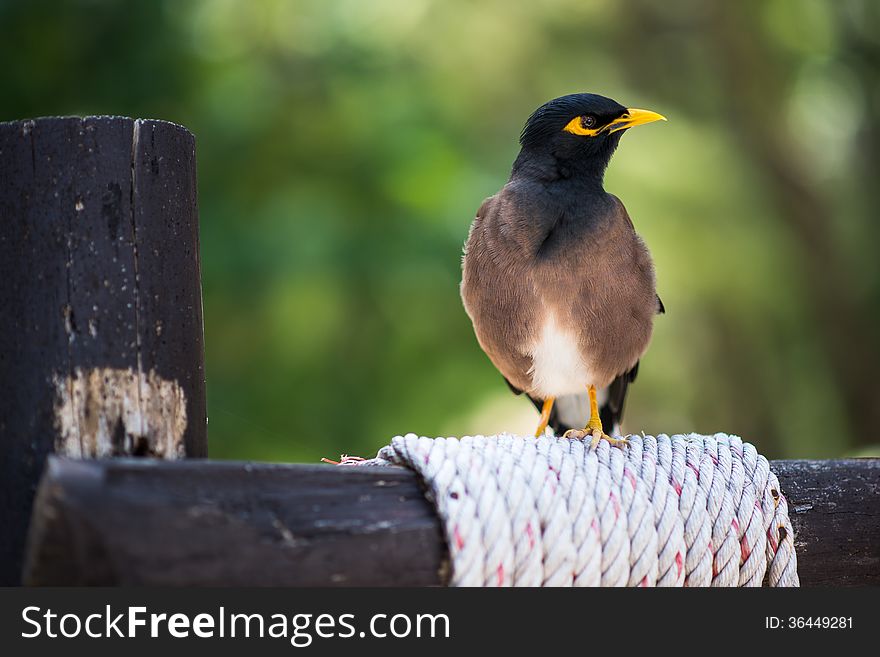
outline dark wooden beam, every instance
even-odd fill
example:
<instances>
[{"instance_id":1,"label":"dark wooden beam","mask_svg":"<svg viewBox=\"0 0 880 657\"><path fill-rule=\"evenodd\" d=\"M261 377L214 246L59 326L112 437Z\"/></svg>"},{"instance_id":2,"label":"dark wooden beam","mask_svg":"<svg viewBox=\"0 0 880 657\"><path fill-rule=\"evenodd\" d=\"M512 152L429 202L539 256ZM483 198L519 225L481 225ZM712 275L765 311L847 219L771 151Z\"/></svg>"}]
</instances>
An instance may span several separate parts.
<instances>
[{"instance_id":1,"label":"dark wooden beam","mask_svg":"<svg viewBox=\"0 0 880 657\"><path fill-rule=\"evenodd\" d=\"M32 501L47 455L54 452L79 456L171 452L153 438L179 435L179 455L203 456L207 453L201 298L194 138L185 128L165 122L114 117L64 117L0 123L0 449L0 584L18 584Z\"/></svg>"},{"instance_id":2,"label":"dark wooden beam","mask_svg":"<svg viewBox=\"0 0 880 657\"><path fill-rule=\"evenodd\" d=\"M350 586L443 585L448 579L448 556L440 524L431 505L425 500L416 476L404 469L254 464L201 461L164 462L122 459L87 462L52 458L41 484L30 536L26 582L35 585L281 585ZM803 585L880 585L880 459L827 461L778 461L771 464L790 503Z\"/></svg>"},{"instance_id":3,"label":"dark wooden beam","mask_svg":"<svg viewBox=\"0 0 880 657\"><path fill-rule=\"evenodd\" d=\"M397 468L337 468L330 466L249 464L190 460L171 463L129 459L82 461L51 458L38 494L30 536L25 578L27 584L113 585L117 584L182 585L332 586L435 585L444 581L446 550L440 526L413 473Z\"/></svg>"},{"instance_id":4,"label":"dark wooden beam","mask_svg":"<svg viewBox=\"0 0 880 657\"><path fill-rule=\"evenodd\" d=\"M803 460L772 461L770 466L777 475L789 505L789 513L793 526L802 585L831 586L880 586L880 458L860 459L807 461Z\"/></svg>"}]
</instances>

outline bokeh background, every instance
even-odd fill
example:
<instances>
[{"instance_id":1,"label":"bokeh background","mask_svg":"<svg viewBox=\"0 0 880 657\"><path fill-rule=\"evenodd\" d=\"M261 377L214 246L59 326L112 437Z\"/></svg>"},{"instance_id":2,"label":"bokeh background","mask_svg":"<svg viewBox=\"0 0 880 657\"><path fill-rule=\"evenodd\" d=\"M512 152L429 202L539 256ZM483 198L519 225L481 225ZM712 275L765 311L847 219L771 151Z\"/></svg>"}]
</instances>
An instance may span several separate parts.
<instances>
[{"instance_id":1,"label":"bokeh background","mask_svg":"<svg viewBox=\"0 0 880 657\"><path fill-rule=\"evenodd\" d=\"M344 452L370 456L394 434L410 431L432 436L533 429L537 415L526 399L514 397L478 347L458 297L461 248L475 209L507 179L522 123L535 106L564 93L589 90L665 114L670 121L627 134L608 172L606 188L622 197L657 261L659 291L667 307L629 398L625 429L650 432L736 432L773 457L826 457L877 452L880 400L880 3L867 0L619 1L611 0L175 0L0 1L0 120L59 114L114 114L167 119L184 124L197 135L208 387L210 452L213 457L310 461Z\"/></svg>"}]
</instances>

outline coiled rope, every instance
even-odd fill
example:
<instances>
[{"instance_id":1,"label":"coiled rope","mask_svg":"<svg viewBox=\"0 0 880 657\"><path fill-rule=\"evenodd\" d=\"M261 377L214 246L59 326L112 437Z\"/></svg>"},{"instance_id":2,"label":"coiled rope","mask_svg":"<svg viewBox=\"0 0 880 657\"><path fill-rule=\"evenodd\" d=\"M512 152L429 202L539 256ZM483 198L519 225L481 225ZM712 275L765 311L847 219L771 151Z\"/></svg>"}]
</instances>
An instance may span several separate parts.
<instances>
[{"instance_id":1,"label":"coiled rope","mask_svg":"<svg viewBox=\"0 0 880 657\"><path fill-rule=\"evenodd\" d=\"M364 465L401 465L415 470L421 477L444 525L452 563L451 586L761 586L766 574L770 586L798 586L797 564L787 503L766 459L751 445L732 435L632 436L623 450L601 440L595 449L586 441L546 436L537 438L508 435L432 439L409 434L396 437L371 460L347 459L342 463Z\"/></svg>"}]
</instances>

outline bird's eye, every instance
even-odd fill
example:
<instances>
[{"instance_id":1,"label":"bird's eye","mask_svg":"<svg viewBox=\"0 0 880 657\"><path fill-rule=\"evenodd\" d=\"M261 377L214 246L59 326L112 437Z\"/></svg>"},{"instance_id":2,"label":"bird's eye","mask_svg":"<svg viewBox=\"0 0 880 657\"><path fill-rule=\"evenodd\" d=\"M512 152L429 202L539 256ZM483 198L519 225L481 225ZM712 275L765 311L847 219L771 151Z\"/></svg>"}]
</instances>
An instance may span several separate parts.
<instances>
[{"instance_id":1,"label":"bird's eye","mask_svg":"<svg viewBox=\"0 0 880 657\"><path fill-rule=\"evenodd\" d=\"M599 125L599 120L595 115L589 114L586 114L573 117L564 128L564 131L575 135L591 137L595 137L601 134L603 130Z\"/></svg>"}]
</instances>

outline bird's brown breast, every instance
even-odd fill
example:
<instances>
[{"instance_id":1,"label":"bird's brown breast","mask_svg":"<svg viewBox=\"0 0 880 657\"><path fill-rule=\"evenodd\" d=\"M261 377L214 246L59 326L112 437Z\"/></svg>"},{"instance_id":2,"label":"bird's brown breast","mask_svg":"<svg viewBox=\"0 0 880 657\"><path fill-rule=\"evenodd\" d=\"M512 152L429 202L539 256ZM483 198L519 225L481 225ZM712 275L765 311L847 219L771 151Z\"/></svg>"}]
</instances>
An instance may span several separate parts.
<instances>
[{"instance_id":1,"label":"bird's brown breast","mask_svg":"<svg viewBox=\"0 0 880 657\"><path fill-rule=\"evenodd\" d=\"M657 306L653 265L646 246L636 233L622 204L614 196L603 216L581 232L568 226L562 240L547 248L551 234L534 231L541 223L530 220L528 204L513 190L506 189L485 202L473 224L467 243L463 269L462 296L480 345L503 375L516 387L542 399L582 391L586 385L607 386L614 377L630 369L648 347Z\"/></svg>"}]
</instances>

